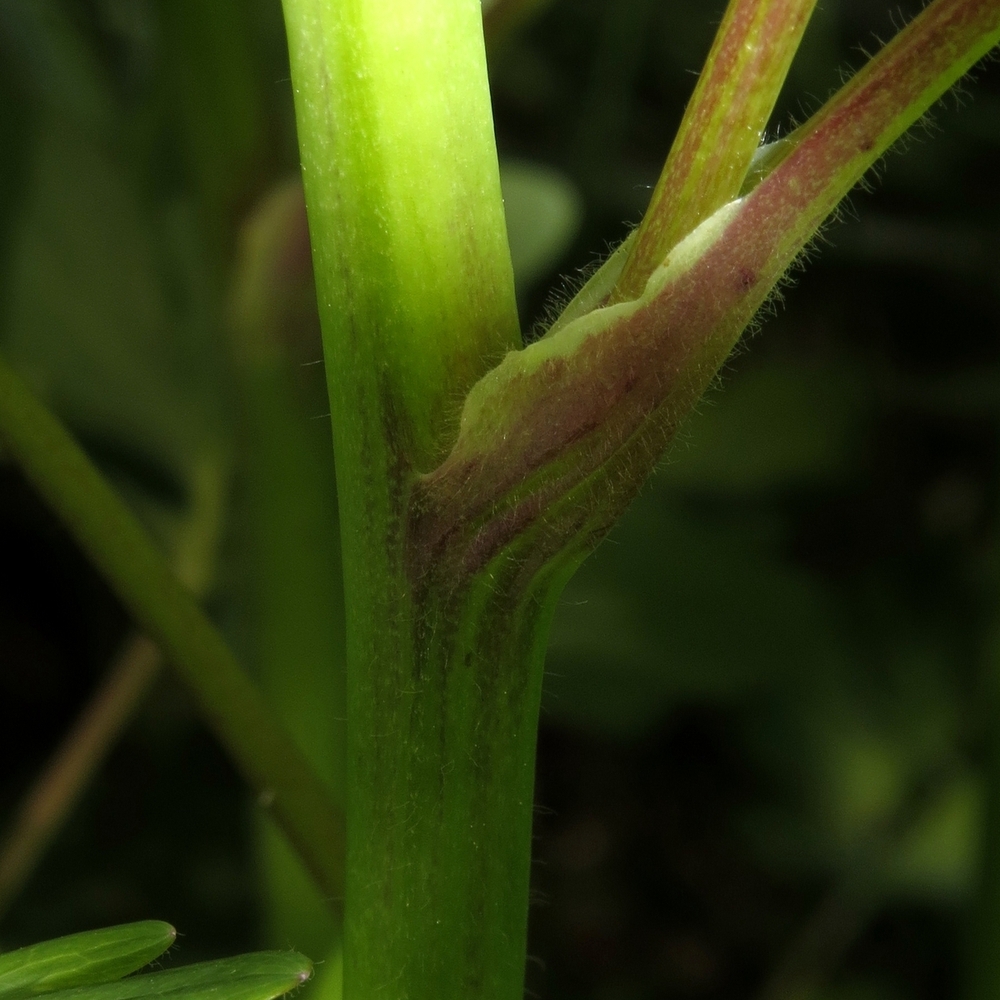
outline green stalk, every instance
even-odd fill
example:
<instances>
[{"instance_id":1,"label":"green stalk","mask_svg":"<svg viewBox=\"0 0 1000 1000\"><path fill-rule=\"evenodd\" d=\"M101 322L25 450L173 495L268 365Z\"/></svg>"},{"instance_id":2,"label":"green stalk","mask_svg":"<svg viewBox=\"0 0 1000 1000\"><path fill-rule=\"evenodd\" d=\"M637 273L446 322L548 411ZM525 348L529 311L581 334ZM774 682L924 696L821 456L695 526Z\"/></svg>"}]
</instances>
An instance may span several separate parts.
<instances>
[{"instance_id":1,"label":"green stalk","mask_svg":"<svg viewBox=\"0 0 1000 1000\"><path fill-rule=\"evenodd\" d=\"M491 608L483 591L428 588L409 559L408 507L419 473L440 463L455 438L463 398L473 383L520 343L492 127L479 0L284 0L333 422L347 600L348 824L344 996L443 1000L485 997L514 1000L522 995L537 691L524 662L541 658L535 632L519 617Z\"/></svg>"},{"instance_id":2,"label":"green stalk","mask_svg":"<svg viewBox=\"0 0 1000 1000\"><path fill-rule=\"evenodd\" d=\"M338 462L349 471L396 466L400 458L416 470L434 467L452 441L462 400L471 385L520 341L492 128L479 3L474 0L284 0L305 187L331 390Z\"/></svg>"},{"instance_id":3,"label":"green stalk","mask_svg":"<svg viewBox=\"0 0 1000 1000\"><path fill-rule=\"evenodd\" d=\"M193 691L204 716L245 777L293 841L329 898L342 897L342 820L321 783L269 711L259 693L239 667L225 643L133 515L54 416L33 395L9 365L0 358L0 437L35 488L61 519L80 546L107 579L136 622L156 642Z\"/></svg>"},{"instance_id":4,"label":"green stalk","mask_svg":"<svg viewBox=\"0 0 1000 1000\"><path fill-rule=\"evenodd\" d=\"M679 241L739 193L817 0L731 0L727 9L623 269L608 302L613 303L639 298L649 277Z\"/></svg>"},{"instance_id":5,"label":"green stalk","mask_svg":"<svg viewBox=\"0 0 1000 1000\"><path fill-rule=\"evenodd\" d=\"M919 17L809 123L780 148L785 158L771 157L771 173L757 172L755 188L719 209L672 249L666 261L652 273L639 300L594 309L617 278L621 254L571 306L575 315L537 343L508 357L469 392L456 445L440 467L421 478L411 502L410 541L414 578L431 591L490 585L492 602L521 593L542 608L552 592L543 589L596 544L629 503L759 307L794 258L841 199L891 143L1000 38L1000 5L994 0L939 0Z\"/></svg>"}]
</instances>

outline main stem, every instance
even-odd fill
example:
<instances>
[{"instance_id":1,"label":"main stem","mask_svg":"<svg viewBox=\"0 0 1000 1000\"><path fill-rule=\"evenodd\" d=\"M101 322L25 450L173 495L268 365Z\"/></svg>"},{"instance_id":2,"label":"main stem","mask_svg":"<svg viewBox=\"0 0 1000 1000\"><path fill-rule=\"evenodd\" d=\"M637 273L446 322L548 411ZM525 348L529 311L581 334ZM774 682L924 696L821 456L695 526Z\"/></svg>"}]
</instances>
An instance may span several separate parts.
<instances>
[{"instance_id":1,"label":"main stem","mask_svg":"<svg viewBox=\"0 0 1000 1000\"><path fill-rule=\"evenodd\" d=\"M552 587L501 588L485 575L449 578L414 556L412 499L420 474L438 465L454 442L461 403L473 383L520 343L489 102L479 0L284 0L333 422L345 574L348 691L347 838L344 989L348 1000L519 1000L523 989L534 753L544 629Z\"/></svg>"}]
</instances>

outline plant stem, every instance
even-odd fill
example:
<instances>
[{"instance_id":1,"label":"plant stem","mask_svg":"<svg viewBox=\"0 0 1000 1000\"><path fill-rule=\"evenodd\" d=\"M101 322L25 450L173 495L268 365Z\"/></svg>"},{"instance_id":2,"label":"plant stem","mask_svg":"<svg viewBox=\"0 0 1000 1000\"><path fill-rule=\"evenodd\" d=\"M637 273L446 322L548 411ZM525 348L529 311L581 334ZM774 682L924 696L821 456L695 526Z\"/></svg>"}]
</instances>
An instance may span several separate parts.
<instances>
[{"instance_id":1,"label":"plant stem","mask_svg":"<svg viewBox=\"0 0 1000 1000\"><path fill-rule=\"evenodd\" d=\"M536 733L544 651L551 603L544 605L544 590L515 604L484 581L477 592L462 587L452 600L431 588L414 602L415 609L429 614L423 622L389 630L380 669L350 706L354 740L357 787L350 803L351 829L358 832L350 842L345 948L353 967L345 979L345 995L462 999L470 996L515 1000L523 995Z\"/></svg>"},{"instance_id":2,"label":"plant stem","mask_svg":"<svg viewBox=\"0 0 1000 1000\"><path fill-rule=\"evenodd\" d=\"M680 126L625 265L609 300L611 304L639 297L649 277L679 241L739 192L817 0L731 0Z\"/></svg>"},{"instance_id":3,"label":"plant stem","mask_svg":"<svg viewBox=\"0 0 1000 1000\"><path fill-rule=\"evenodd\" d=\"M301 149L331 399L343 544L348 642L348 834L344 996L419 1000L514 999L522 996L535 734L541 649L533 623L535 607L498 614L483 589L430 586L408 543L410 495L420 472L439 463L455 438L462 401L470 386L520 342L499 185L478 0L284 0Z\"/></svg>"},{"instance_id":4,"label":"plant stem","mask_svg":"<svg viewBox=\"0 0 1000 1000\"><path fill-rule=\"evenodd\" d=\"M433 467L452 442L462 401L469 387L520 341L493 136L479 0L284 0L303 173L323 326L338 465L355 476L363 469L386 469L402 460L415 470ZM364 490L364 503L371 503L383 487Z\"/></svg>"},{"instance_id":5,"label":"plant stem","mask_svg":"<svg viewBox=\"0 0 1000 1000\"><path fill-rule=\"evenodd\" d=\"M189 685L207 721L264 805L269 806L332 901L342 897L342 819L324 788L286 733L278 725L255 687L238 666L230 650L138 522L54 416L34 396L5 360L0 359L0 432L14 459L112 586L137 623L157 644Z\"/></svg>"}]
</instances>

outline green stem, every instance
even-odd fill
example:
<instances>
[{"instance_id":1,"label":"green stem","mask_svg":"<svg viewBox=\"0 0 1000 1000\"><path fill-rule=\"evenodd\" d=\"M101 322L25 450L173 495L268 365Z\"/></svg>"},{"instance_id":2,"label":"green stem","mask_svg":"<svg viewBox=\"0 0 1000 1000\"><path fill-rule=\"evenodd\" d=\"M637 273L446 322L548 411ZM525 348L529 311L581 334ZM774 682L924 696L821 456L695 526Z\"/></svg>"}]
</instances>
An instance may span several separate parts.
<instances>
[{"instance_id":1,"label":"green stem","mask_svg":"<svg viewBox=\"0 0 1000 1000\"><path fill-rule=\"evenodd\" d=\"M472 384L520 343L492 127L479 0L284 0L333 422L347 600L348 832L344 996L452 1000L476 996L513 1000L522 996L537 691L538 633L526 623L535 610L484 621L483 594L426 587L408 541L409 502L420 472L441 462L455 438L463 398Z\"/></svg>"},{"instance_id":2,"label":"green stem","mask_svg":"<svg viewBox=\"0 0 1000 1000\"><path fill-rule=\"evenodd\" d=\"M269 711L259 693L239 667L225 643L138 522L54 416L32 394L11 367L0 358L0 433L12 456L112 586L139 626L153 638L193 691L205 717L249 783L272 810L331 900L342 897L342 820L321 783Z\"/></svg>"},{"instance_id":3,"label":"green stem","mask_svg":"<svg viewBox=\"0 0 1000 1000\"><path fill-rule=\"evenodd\" d=\"M487 82L479 0L284 0L304 180L320 305L339 466L353 476L362 469L430 468L440 460L453 439L462 400L471 385L520 341ZM366 505L388 482L363 492Z\"/></svg>"},{"instance_id":4,"label":"green stem","mask_svg":"<svg viewBox=\"0 0 1000 1000\"><path fill-rule=\"evenodd\" d=\"M453 596L432 585L412 602L422 617L389 629L379 666L350 705L356 785L350 807L345 996L463 1000L472 996L516 1000L523 995L536 734L545 641L555 587L537 589L518 602L484 576L477 587L463 587Z\"/></svg>"},{"instance_id":5,"label":"green stem","mask_svg":"<svg viewBox=\"0 0 1000 1000\"><path fill-rule=\"evenodd\" d=\"M639 297L649 277L681 239L739 193L817 0L731 0L715 39L622 272L608 302L615 303Z\"/></svg>"}]
</instances>

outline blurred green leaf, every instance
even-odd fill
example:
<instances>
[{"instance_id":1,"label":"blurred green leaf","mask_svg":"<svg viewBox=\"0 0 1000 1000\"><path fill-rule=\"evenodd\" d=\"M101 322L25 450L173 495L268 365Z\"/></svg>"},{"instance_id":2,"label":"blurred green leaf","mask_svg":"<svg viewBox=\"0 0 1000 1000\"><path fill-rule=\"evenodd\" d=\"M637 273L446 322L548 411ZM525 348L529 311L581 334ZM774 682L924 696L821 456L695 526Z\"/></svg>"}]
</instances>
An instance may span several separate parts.
<instances>
[{"instance_id":1,"label":"blurred green leaf","mask_svg":"<svg viewBox=\"0 0 1000 1000\"><path fill-rule=\"evenodd\" d=\"M237 641L248 643L245 657L282 722L339 802L343 795L345 693L343 669L345 650L342 577L332 445L323 369L311 362L321 356L302 184L297 179L274 186L244 222L230 302L233 366L242 405L242 488L237 493L234 522L242 564L234 575L245 618L237 632ZM267 909L265 942L276 946L292 944L313 954L326 954L339 933L327 903L283 834L266 818L262 818L259 845ZM329 962L311 992L329 985Z\"/></svg>"},{"instance_id":2,"label":"blurred green leaf","mask_svg":"<svg viewBox=\"0 0 1000 1000\"><path fill-rule=\"evenodd\" d=\"M254 17L244 0L215 0L210 5L197 0L170 0L159 7L163 37L167 115L174 117L190 177L196 190L208 234L220 241L218 249L226 251L237 203L252 189L252 179L265 153L266 124L264 115L261 69L252 30Z\"/></svg>"},{"instance_id":3,"label":"blurred green leaf","mask_svg":"<svg viewBox=\"0 0 1000 1000\"><path fill-rule=\"evenodd\" d=\"M506 159L501 163L501 181L512 262L518 291L523 292L552 271L576 235L583 217L582 199L569 178L550 167L522 160Z\"/></svg>"},{"instance_id":4,"label":"blurred green leaf","mask_svg":"<svg viewBox=\"0 0 1000 1000\"><path fill-rule=\"evenodd\" d=\"M856 461L859 432L870 417L874 398L871 367L841 361L835 364L811 364L781 359L748 365L733 378L723 376L723 392L706 395L669 454L665 477L676 487L729 492L756 492L784 488L792 484L821 481L847 469Z\"/></svg>"},{"instance_id":5,"label":"blurred green leaf","mask_svg":"<svg viewBox=\"0 0 1000 1000\"><path fill-rule=\"evenodd\" d=\"M546 709L554 716L613 732L640 735L683 698L732 698L795 670L813 669L839 645L822 590L806 574L778 560L770 550L768 521L719 526L692 516L651 493L638 500L601 549L587 561L567 587L553 626L546 681Z\"/></svg>"},{"instance_id":6,"label":"blurred green leaf","mask_svg":"<svg viewBox=\"0 0 1000 1000\"><path fill-rule=\"evenodd\" d=\"M890 890L897 895L931 899L948 903L964 901L974 884L979 856L983 816L983 789L970 773L966 773L950 784L902 840L887 872Z\"/></svg>"},{"instance_id":7,"label":"blurred green leaf","mask_svg":"<svg viewBox=\"0 0 1000 1000\"><path fill-rule=\"evenodd\" d=\"M158 214L142 202L128 173L93 142L73 128L53 121L39 133L33 183L13 241L2 329L3 346L9 357L89 444L120 456L125 463L149 468L183 483L212 430L213 348L204 326L202 304L184 276L191 266L173 216Z\"/></svg>"},{"instance_id":8,"label":"blurred green leaf","mask_svg":"<svg viewBox=\"0 0 1000 1000\"><path fill-rule=\"evenodd\" d=\"M169 924L158 921L145 921L75 934L22 948L0 956L0 999L16 1000L67 988L111 982L131 973L152 961L173 945L177 932Z\"/></svg>"},{"instance_id":9,"label":"blurred green leaf","mask_svg":"<svg viewBox=\"0 0 1000 1000\"><path fill-rule=\"evenodd\" d=\"M88 39L68 15L64 5L56 0L15 0L0 4L0 58L15 71L23 87L47 104L102 135L111 128L118 111L107 74Z\"/></svg>"}]
</instances>

